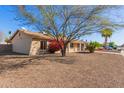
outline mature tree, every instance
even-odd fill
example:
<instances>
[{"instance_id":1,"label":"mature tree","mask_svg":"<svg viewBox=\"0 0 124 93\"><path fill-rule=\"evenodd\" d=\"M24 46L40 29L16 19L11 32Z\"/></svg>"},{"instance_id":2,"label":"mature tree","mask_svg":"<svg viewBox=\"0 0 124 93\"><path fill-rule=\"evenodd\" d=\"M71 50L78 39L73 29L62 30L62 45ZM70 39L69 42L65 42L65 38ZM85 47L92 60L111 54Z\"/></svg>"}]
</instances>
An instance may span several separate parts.
<instances>
[{"instance_id":1,"label":"mature tree","mask_svg":"<svg viewBox=\"0 0 124 93\"><path fill-rule=\"evenodd\" d=\"M104 46L107 46L108 37L111 37L113 32L113 30L109 28L104 28L106 29L102 29L101 32L102 37L106 38L105 39Z\"/></svg>"},{"instance_id":2,"label":"mature tree","mask_svg":"<svg viewBox=\"0 0 124 93\"><path fill-rule=\"evenodd\" d=\"M82 36L97 32L99 31L107 25L108 26L114 26L107 20L106 22L105 19L103 16L101 16L104 11L105 10L111 7L109 6L33 6L29 8L29 6L19 6L21 16L18 18L15 19L21 21L21 23L34 26L42 33L46 33L47 34L57 41L61 49L61 53L63 57L64 56L66 55L66 48L68 44L69 43L73 40L76 39L80 39ZM63 44L62 45L60 41L62 41ZM31 12L30 10L31 8ZM62 46L63 45L65 46Z\"/></svg>"}]
</instances>

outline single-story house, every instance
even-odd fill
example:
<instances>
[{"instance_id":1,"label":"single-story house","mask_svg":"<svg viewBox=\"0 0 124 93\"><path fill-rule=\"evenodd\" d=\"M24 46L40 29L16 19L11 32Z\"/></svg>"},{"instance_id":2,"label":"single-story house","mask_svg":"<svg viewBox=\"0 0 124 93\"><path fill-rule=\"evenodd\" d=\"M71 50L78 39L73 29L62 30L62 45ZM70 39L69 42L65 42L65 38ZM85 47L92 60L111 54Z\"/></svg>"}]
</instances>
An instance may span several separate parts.
<instances>
[{"instance_id":1,"label":"single-story house","mask_svg":"<svg viewBox=\"0 0 124 93\"><path fill-rule=\"evenodd\" d=\"M37 32L32 32L22 29L23 30L18 30L14 33L10 39L10 40L12 44L12 51L14 52L26 54L32 55L36 55L43 52L47 51L49 43L48 41L50 38L51 37L44 34ZM67 48L67 52L80 52L84 50L85 48L85 43L81 41L77 40L73 40L72 42L68 44Z\"/></svg>"}]
</instances>

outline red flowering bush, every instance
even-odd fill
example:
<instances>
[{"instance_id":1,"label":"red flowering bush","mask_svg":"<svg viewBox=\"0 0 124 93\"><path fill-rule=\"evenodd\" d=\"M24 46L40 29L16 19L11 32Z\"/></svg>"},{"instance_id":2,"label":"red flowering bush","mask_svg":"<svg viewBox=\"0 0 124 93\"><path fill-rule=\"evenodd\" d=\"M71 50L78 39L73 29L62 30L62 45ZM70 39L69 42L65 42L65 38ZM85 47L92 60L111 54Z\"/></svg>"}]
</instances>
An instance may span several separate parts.
<instances>
[{"instance_id":1,"label":"red flowering bush","mask_svg":"<svg viewBox=\"0 0 124 93\"><path fill-rule=\"evenodd\" d=\"M50 43L48 47L48 50L50 53L55 53L56 51L59 51L61 48L60 46L63 46L62 40L59 40L59 44L56 39L49 40L49 42ZM59 45L60 44L60 45Z\"/></svg>"}]
</instances>

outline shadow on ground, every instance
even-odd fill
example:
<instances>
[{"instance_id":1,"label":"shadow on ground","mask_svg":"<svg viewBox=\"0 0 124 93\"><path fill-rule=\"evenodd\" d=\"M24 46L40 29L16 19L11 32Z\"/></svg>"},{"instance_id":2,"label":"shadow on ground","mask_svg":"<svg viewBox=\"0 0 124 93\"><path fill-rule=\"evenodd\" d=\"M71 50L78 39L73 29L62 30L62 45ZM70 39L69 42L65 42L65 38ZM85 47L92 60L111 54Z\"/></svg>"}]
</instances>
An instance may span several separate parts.
<instances>
[{"instance_id":1,"label":"shadow on ground","mask_svg":"<svg viewBox=\"0 0 124 93\"><path fill-rule=\"evenodd\" d=\"M89 52L77 52L75 53L86 54L92 54Z\"/></svg>"},{"instance_id":2,"label":"shadow on ground","mask_svg":"<svg viewBox=\"0 0 124 93\"><path fill-rule=\"evenodd\" d=\"M74 63L74 59L69 59L66 57L64 58L54 58L56 59L52 58L53 59L47 58L50 62L55 62L65 64L73 64Z\"/></svg>"},{"instance_id":3,"label":"shadow on ground","mask_svg":"<svg viewBox=\"0 0 124 93\"><path fill-rule=\"evenodd\" d=\"M6 57L7 56L4 57L0 57L4 59L2 61L1 59L0 68L0 74L9 70L18 69L18 68L22 68L27 65L43 65L39 63L43 61L39 61L42 60L47 60L52 63L54 62L64 64L72 64L76 61L72 58L71 60L70 57L71 56L62 57L58 54L50 54L38 56L25 56L23 55L22 57L22 54L18 54L15 56L11 56L14 55L16 54L14 53L12 53L12 54ZM16 63L18 62L12 62L10 63L6 62L6 59L16 59L21 62ZM24 59L25 58L29 58L27 59L26 59L22 61L19 59ZM14 60L12 61L17 61L15 60Z\"/></svg>"},{"instance_id":4,"label":"shadow on ground","mask_svg":"<svg viewBox=\"0 0 124 93\"><path fill-rule=\"evenodd\" d=\"M1 63L0 64L0 73L4 72L8 70L16 69L24 67L26 65L30 64L31 63L33 59L28 59L30 60L25 60L19 63L14 63L13 65L13 61L10 65L10 63L3 63L5 64Z\"/></svg>"}]
</instances>

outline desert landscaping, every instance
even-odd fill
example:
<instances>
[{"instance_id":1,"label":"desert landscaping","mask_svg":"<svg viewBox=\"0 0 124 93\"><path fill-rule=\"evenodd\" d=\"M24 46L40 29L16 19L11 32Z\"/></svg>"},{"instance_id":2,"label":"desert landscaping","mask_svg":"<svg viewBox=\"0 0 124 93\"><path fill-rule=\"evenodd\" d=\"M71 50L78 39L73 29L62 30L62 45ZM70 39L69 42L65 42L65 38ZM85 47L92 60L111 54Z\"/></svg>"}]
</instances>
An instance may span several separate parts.
<instances>
[{"instance_id":1,"label":"desert landscaping","mask_svg":"<svg viewBox=\"0 0 124 93\"><path fill-rule=\"evenodd\" d=\"M0 6L1 14L3 16L0 16L2 26L0 28L0 88L120 88L124 87L124 36L123 38L124 32L124 21L122 21L124 17L123 13L124 11L124 6L120 6L88 5L89 6L81 5L77 6L73 5L53 5L49 6L35 5L27 6L29 5L19 5L15 6Z\"/></svg>"},{"instance_id":2,"label":"desert landscaping","mask_svg":"<svg viewBox=\"0 0 124 93\"><path fill-rule=\"evenodd\" d=\"M0 87L9 87L13 88L23 87L28 88L32 87L39 88L44 87L48 88L63 87L71 87L75 88L86 87L108 87L124 87L124 80L123 82L124 74L124 68L123 70L124 64L124 57L120 55L109 54L97 53L71 53L66 56L67 57L62 57L59 55L54 54L50 55L51 54L46 55L31 57L24 55L1 55L0 58Z\"/></svg>"}]
</instances>

